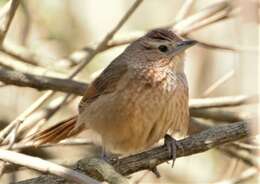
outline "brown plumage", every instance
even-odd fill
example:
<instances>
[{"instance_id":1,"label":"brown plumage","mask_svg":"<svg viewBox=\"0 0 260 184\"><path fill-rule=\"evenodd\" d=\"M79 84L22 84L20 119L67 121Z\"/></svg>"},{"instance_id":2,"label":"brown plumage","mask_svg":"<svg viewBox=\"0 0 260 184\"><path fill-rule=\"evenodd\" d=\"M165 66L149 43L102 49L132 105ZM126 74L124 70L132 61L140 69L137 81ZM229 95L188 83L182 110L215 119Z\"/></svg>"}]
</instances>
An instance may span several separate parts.
<instances>
[{"instance_id":1,"label":"brown plumage","mask_svg":"<svg viewBox=\"0 0 260 184\"><path fill-rule=\"evenodd\" d=\"M188 101L188 86L184 72L184 51L195 43L194 41L184 41L171 31L164 29L157 29L151 31L128 46L124 52L120 55L101 73L99 77L92 82L86 91L79 105L79 115L64 121L55 126L35 135L33 139L36 144L40 144L50 142L55 142L71 136L84 129L92 129L101 135L105 149L114 153L126 154L138 152L148 148L163 138L168 131L186 134L188 127L189 118Z\"/></svg>"}]
</instances>

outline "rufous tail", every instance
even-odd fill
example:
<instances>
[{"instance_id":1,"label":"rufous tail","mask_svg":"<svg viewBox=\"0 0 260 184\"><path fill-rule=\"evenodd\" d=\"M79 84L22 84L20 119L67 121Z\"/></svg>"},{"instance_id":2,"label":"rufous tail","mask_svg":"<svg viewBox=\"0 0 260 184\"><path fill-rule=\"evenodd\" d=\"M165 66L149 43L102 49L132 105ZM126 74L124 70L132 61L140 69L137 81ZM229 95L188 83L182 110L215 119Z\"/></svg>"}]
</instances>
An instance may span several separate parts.
<instances>
[{"instance_id":1,"label":"rufous tail","mask_svg":"<svg viewBox=\"0 0 260 184\"><path fill-rule=\"evenodd\" d=\"M60 122L54 126L51 127L43 131L30 136L31 138L28 140L32 141L35 146L38 146L47 143L56 143L62 140L70 137L80 132L80 129L75 129L76 124L77 120L77 116L74 116Z\"/></svg>"}]
</instances>

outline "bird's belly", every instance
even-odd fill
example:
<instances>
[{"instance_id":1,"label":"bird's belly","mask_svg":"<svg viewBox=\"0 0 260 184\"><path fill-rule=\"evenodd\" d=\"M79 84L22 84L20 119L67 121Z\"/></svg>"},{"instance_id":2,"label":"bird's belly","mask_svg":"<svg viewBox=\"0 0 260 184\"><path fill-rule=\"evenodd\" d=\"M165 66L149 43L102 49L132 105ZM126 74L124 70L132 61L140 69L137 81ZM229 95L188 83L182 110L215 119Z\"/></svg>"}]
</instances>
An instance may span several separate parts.
<instances>
[{"instance_id":1,"label":"bird's belly","mask_svg":"<svg viewBox=\"0 0 260 184\"><path fill-rule=\"evenodd\" d=\"M146 91L141 94L134 94L133 92L131 99L127 99L125 104L118 110L116 116L120 117L114 121L108 122L111 126L107 128L106 132L101 134L103 138L104 145L113 152L124 153L133 153L141 151L151 146L164 136L169 128L170 117L169 116L166 112L171 111L167 109L172 107L167 101L167 97L161 94L155 95L156 94L150 95L150 91ZM154 91L151 93L156 93Z\"/></svg>"},{"instance_id":2,"label":"bird's belly","mask_svg":"<svg viewBox=\"0 0 260 184\"><path fill-rule=\"evenodd\" d=\"M89 127L95 130L101 135L104 148L110 152L124 154L134 153L145 150L164 137L168 130L172 125L178 115L173 113L176 107L176 97L172 91L164 91L161 89L155 89L151 88L149 89L141 90L135 89L138 91L124 91L118 94L110 94L110 98L102 97L99 100L103 105L97 104L98 109L93 106L89 111L86 115Z\"/></svg>"}]
</instances>

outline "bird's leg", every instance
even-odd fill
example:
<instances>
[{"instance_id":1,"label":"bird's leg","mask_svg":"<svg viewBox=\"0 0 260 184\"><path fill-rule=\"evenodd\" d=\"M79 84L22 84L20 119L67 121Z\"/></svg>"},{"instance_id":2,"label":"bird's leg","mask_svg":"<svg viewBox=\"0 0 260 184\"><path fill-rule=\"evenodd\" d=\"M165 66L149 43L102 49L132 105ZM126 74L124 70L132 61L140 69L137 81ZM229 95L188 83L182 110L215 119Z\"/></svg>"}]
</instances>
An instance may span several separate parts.
<instances>
[{"instance_id":1,"label":"bird's leg","mask_svg":"<svg viewBox=\"0 0 260 184\"><path fill-rule=\"evenodd\" d=\"M105 147L102 147L101 158L103 160L109 163L110 163L110 161L109 154L108 156L105 150Z\"/></svg>"},{"instance_id":2,"label":"bird's leg","mask_svg":"<svg viewBox=\"0 0 260 184\"><path fill-rule=\"evenodd\" d=\"M117 165L115 166L119 165L119 160L120 162L119 158L119 155L108 153L106 151L104 147L102 147L101 158L103 160L112 165Z\"/></svg>"},{"instance_id":3,"label":"bird's leg","mask_svg":"<svg viewBox=\"0 0 260 184\"><path fill-rule=\"evenodd\" d=\"M174 138L167 134L166 134L164 138L164 143L167 147L169 151L169 157L172 158L172 168L174 165L174 163L176 159L177 147L182 148L182 145L178 144L178 142Z\"/></svg>"}]
</instances>

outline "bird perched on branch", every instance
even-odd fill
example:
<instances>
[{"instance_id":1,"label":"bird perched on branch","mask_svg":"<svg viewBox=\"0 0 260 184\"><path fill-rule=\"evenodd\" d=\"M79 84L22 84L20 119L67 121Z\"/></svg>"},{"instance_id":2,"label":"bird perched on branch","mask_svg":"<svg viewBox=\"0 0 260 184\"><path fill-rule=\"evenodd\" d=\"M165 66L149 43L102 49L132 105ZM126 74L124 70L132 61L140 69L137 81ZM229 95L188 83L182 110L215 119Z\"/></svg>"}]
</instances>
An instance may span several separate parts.
<instances>
[{"instance_id":1,"label":"bird perched on branch","mask_svg":"<svg viewBox=\"0 0 260 184\"><path fill-rule=\"evenodd\" d=\"M149 32L145 35L129 45L122 54L117 57L88 87L79 105L79 114L60 123L42 132L35 134L32 139L37 145L52 142L56 142L74 135L86 129L92 129L101 135L104 150L114 153L123 154L129 154L142 151L150 147L162 138L166 136L165 143L169 149L170 156L175 159L176 142L166 133L170 131L173 133L178 132L183 134L187 134L189 120L188 97L188 86L184 70L184 51L188 48L194 45L197 41L189 40L184 40L179 37L170 30L164 29L156 29Z\"/></svg>"}]
</instances>

